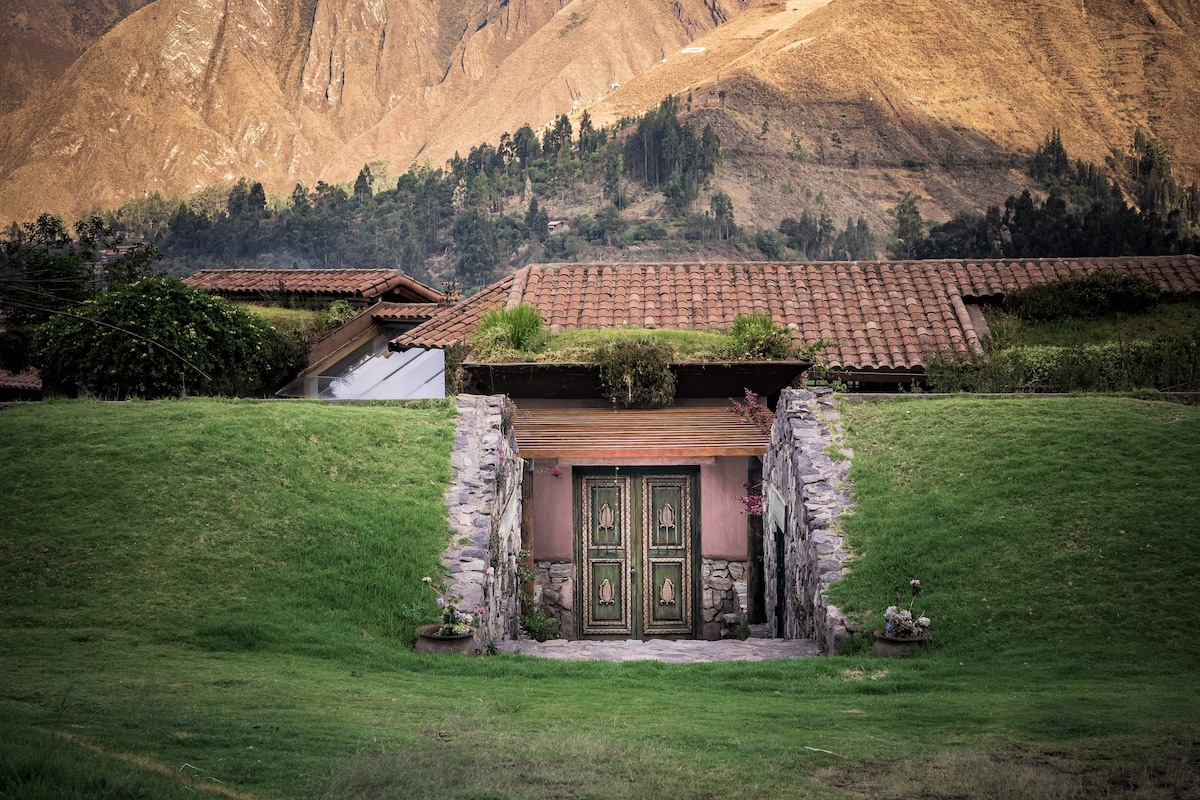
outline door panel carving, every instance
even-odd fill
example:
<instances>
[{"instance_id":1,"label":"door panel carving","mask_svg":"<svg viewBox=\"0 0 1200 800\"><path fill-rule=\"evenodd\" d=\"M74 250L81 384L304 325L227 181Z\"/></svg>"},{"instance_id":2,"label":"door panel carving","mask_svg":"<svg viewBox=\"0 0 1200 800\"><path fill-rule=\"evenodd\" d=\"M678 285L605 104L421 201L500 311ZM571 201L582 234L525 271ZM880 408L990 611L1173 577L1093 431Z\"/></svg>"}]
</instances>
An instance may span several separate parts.
<instances>
[{"instance_id":1,"label":"door panel carving","mask_svg":"<svg viewBox=\"0 0 1200 800\"><path fill-rule=\"evenodd\" d=\"M657 472L622 468L619 474L590 475L581 469L577 492L578 543L582 576L577 600L583 607L583 635L660 636L690 636L695 634L695 570L698 536L694 517L696 473L683 471Z\"/></svg>"},{"instance_id":2,"label":"door panel carving","mask_svg":"<svg viewBox=\"0 0 1200 800\"><path fill-rule=\"evenodd\" d=\"M586 476L581 481L582 506L579 513L583 523L582 552L584 613L584 634L630 635L634 633L631 609L631 568L629 548L630 494L630 478L622 476Z\"/></svg>"}]
</instances>

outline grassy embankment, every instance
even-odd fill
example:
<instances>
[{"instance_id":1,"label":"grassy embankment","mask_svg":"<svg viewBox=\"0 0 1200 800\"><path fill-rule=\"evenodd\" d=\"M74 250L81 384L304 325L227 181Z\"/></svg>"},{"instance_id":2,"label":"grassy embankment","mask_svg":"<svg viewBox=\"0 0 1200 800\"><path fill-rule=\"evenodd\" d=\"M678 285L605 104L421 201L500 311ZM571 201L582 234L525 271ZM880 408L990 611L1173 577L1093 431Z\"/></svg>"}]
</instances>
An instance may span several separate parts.
<instances>
[{"instance_id":1,"label":"grassy embankment","mask_svg":"<svg viewBox=\"0 0 1200 800\"><path fill-rule=\"evenodd\" d=\"M1021 345L1039 345L1066 346L1138 341L1153 341L1160 337L1183 336L1200 329L1200 293L1182 296L1168 295L1154 306L1139 313L1110 312L1093 319L1070 319L1036 322L1025 321L1011 314L996 312L991 315L990 321L1000 346Z\"/></svg>"},{"instance_id":2,"label":"grassy embankment","mask_svg":"<svg viewBox=\"0 0 1200 800\"><path fill-rule=\"evenodd\" d=\"M545 662L517 656L465 659L419 657L408 651L409 627L431 607L418 578L433 569L448 532L441 505L452 435L449 409L200 401L125 404L51 403L0 411L0 640L0 797L308 797L1095 797L1183 797L1200 790L1200 693L1195 670L1200 612L1195 514L1200 472L1200 409L1122 399L1084 398L993 400L956 398L863 404L846 409L860 506L849 525L858 555L853 576L838 586L837 601L876 625L893 586L916 576L926 586L918 607L933 618L938 641L918 657L882 662L864 647L833 659L682 666Z\"/></svg>"}]
</instances>

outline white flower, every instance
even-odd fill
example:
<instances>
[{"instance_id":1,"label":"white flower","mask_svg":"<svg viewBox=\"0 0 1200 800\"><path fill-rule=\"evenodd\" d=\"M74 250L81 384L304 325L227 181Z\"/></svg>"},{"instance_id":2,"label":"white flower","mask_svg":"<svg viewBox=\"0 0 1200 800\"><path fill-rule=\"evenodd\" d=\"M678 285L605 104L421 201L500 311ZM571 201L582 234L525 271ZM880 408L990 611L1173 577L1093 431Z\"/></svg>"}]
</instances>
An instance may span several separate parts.
<instances>
[{"instance_id":1,"label":"white flower","mask_svg":"<svg viewBox=\"0 0 1200 800\"><path fill-rule=\"evenodd\" d=\"M917 619L917 624L922 627L927 627L932 623L928 617L923 616Z\"/></svg>"}]
</instances>

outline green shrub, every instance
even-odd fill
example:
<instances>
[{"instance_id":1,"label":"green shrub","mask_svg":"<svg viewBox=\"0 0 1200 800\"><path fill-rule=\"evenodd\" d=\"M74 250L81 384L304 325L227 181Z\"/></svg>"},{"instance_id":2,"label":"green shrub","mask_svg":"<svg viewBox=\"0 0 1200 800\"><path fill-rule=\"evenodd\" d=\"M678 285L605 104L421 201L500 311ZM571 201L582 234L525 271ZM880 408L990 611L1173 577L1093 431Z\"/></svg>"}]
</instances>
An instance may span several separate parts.
<instances>
[{"instance_id":1,"label":"green shrub","mask_svg":"<svg viewBox=\"0 0 1200 800\"><path fill-rule=\"evenodd\" d=\"M473 358L479 361L502 361L518 359L525 355L531 354L544 347L549 337L538 310L529 303L522 303L514 307L503 309L492 309L486 312L470 339Z\"/></svg>"},{"instance_id":2,"label":"green shrub","mask_svg":"<svg viewBox=\"0 0 1200 800\"><path fill-rule=\"evenodd\" d=\"M1161 295L1155 282L1143 277L1112 272L1099 272L1089 276L1072 277L1053 283L1033 286L1005 296L1005 309L1024 319L1038 321L1047 321L1067 319L1091 319L1111 312L1137 313L1155 305Z\"/></svg>"},{"instance_id":3,"label":"green shrub","mask_svg":"<svg viewBox=\"0 0 1200 800\"><path fill-rule=\"evenodd\" d=\"M662 240L668 238L668 232L665 226L659 220L652 220L639 224L634 230L631 237L632 241L653 241Z\"/></svg>"},{"instance_id":4,"label":"green shrub","mask_svg":"<svg viewBox=\"0 0 1200 800\"><path fill-rule=\"evenodd\" d=\"M789 358L795 354L795 345L789 330L776 324L771 316L766 314L738 314L729 333L730 341L726 355L733 360L780 360Z\"/></svg>"},{"instance_id":5,"label":"green shrub","mask_svg":"<svg viewBox=\"0 0 1200 800\"><path fill-rule=\"evenodd\" d=\"M591 361L599 365L602 394L616 405L632 408L657 408L671 405L675 394L675 376L669 365L674 353L663 343L646 338L638 337L609 342L594 351Z\"/></svg>"},{"instance_id":6,"label":"green shrub","mask_svg":"<svg viewBox=\"0 0 1200 800\"><path fill-rule=\"evenodd\" d=\"M34 360L46 385L67 393L84 392L108 399L172 397L187 394L241 396L263 394L283 383L304 366L307 347L298 337L286 337L252 313L166 276L150 276L104 294L77 307L74 317L58 316L38 327L34 339Z\"/></svg>"},{"instance_id":7,"label":"green shrub","mask_svg":"<svg viewBox=\"0 0 1200 800\"><path fill-rule=\"evenodd\" d=\"M343 325L354 319L362 313L362 309L354 306L345 299L338 299L329 303L327 307L317 313L317 325L321 332L330 331Z\"/></svg>"},{"instance_id":8,"label":"green shrub","mask_svg":"<svg viewBox=\"0 0 1200 800\"><path fill-rule=\"evenodd\" d=\"M549 614L541 603L529 603L529 610L520 615L519 620L521 626L529 636L539 642L544 642L550 639L558 638L560 629L560 621Z\"/></svg>"}]
</instances>

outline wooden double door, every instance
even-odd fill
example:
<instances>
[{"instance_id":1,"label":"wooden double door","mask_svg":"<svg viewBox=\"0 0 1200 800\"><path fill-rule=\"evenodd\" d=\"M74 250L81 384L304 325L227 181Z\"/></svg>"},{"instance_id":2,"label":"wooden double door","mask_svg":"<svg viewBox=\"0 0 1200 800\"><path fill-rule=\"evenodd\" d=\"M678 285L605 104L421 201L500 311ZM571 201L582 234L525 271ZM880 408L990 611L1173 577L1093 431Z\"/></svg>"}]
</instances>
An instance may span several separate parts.
<instances>
[{"instance_id":1,"label":"wooden double door","mask_svg":"<svg viewBox=\"0 0 1200 800\"><path fill-rule=\"evenodd\" d=\"M659 469L607 468L592 470L576 468L576 553L581 572L576 608L582 610L582 635L639 638L666 636L682 638L695 636L698 523L698 470L683 468Z\"/></svg>"}]
</instances>

